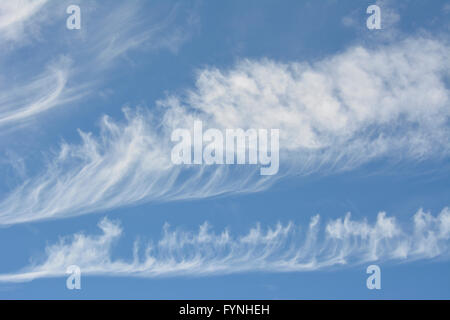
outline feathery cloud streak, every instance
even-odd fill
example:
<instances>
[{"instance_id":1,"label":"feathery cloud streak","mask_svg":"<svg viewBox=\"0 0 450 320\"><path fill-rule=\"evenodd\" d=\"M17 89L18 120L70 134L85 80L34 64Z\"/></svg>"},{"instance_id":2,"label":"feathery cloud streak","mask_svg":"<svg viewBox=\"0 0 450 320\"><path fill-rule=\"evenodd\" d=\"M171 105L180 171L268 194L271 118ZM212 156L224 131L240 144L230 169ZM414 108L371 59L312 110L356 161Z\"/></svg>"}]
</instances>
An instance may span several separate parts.
<instances>
[{"instance_id":1,"label":"feathery cloud streak","mask_svg":"<svg viewBox=\"0 0 450 320\"><path fill-rule=\"evenodd\" d=\"M350 170L375 159L385 158L408 161L422 161L426 159L448 157L450 149L449 114L449 90L447 81L450 71L449 47L446 42L434 39L410 38L401 42L370 49L355 46L344 52L311 64L305 62L279 63L268 59L257 61L245 60L228 70L207 68L199 72L195 88L187 92L184 97L170 96L158 103L159 108L151 111L140 110L136 112L126 109L126 123L117 123L105 116L101 122L101 134L97 137L81 131L82 143L78 145L63 144L59 153L41 175L29 179L0 202L0 225L76 215L144 202L202 198L228 193L255 192L266 188L284 175L318 172L330 173L345 170ZM211 128L280 128L280 155L281 173L274 177L260 177L256 167L228 166L173 166L170 160L170 134L174 128L192 128L194 119L200 119Z\"/></svg>"},{"instance_id":2,"label":"feathery cloud streak","mask_svg":"<svg viewBox=\"0 0 450 320\"><path fill-rule=\"evenodd\" d=\"M19 0L0 3L0 41L4 47L11 47L0 53L0 68L4 58L6 64L17 64L10 74L2 74L5 79L9 77L23 78L23 73L28 78L31 73L41 74L34 79L24 79L13 84L13 88L7 83L0 83L0 126L14 125L57 106L65 105L88 95L98 84L99 74L116 66L117 60L133 50L140 48L149 51L164 49L175 51L189 38L191 25L184 20L177 28L172 26L173 22L181 17L181 6L175 6L161 17L157 14L151 17L146 16L142 13L143 1L109 4L104 11L95 1L78 2L82 9L82 30L70 31L65 28L66 11L69 1L49 1L45 0L31 1ZM36 49L36 61L42 61L47 67L42 71L30 70L33 66L22 67L23 62L20 58L9 61L9 57L17 53L19 48L16 44L26 45L32 48L39 48L43 41L52 55ZM70 60L75 66L70 68ZM182 26L186 32L181 33Z\"/></svg>"},{"instance_id":3,"label":"feathery cloud streak","mask_svg":"<svg viewBox=\"0 0 450 320\"><path fill-rule=\"evenodd\" d=\"M450 222L450 208L445 208L436 216L420 209L413 217L411 225L404 226L383 212L379 213L374 223L352 220L350 212L343 218L332 220L322 226L318 215L311 218L309 226L304 230L293 223L281 224L264 229L259 224L244 235L236 236L225 230L220 233L213 232L207 223L202 224L196 233L170 229L168 225L164 227L162 239L141 249L138 241L135 242L132 261L116 260L112 258L113 247L123 231L119 223L105 218L97 224L103 233L99 235L89 235L78 233L70 237L63 238L57 243L47 247L45 260L40 264L34 264L16 273L0 275L0 282L22 282L40 278L65 276L67 266L76 265L80 267L83 275L122 276L131 276L147 278L169 276L199 276L249 272L300 272L321 270L325 268L351 266L363 263L402 262L409 262L421 259L449 258Z\"/></svg>"},{"instance_id":4,"label":"feathery cloud streak","mask_svg":"<svg viewBox=\"0 0 450 320\"><path fill-rule=\"evenodd\" d=\"M0 126L12 123L16 123L30 119L33 116L56 106L64 104L74 100L83 95L81 91L75 87L67 88L67 82L70 72L70 60L67 58L62 58L57 62L52 64L41 74L33 79L28 83L24 84L20 87L13 87L0 91Z\"/></svg>"}]
</instances>

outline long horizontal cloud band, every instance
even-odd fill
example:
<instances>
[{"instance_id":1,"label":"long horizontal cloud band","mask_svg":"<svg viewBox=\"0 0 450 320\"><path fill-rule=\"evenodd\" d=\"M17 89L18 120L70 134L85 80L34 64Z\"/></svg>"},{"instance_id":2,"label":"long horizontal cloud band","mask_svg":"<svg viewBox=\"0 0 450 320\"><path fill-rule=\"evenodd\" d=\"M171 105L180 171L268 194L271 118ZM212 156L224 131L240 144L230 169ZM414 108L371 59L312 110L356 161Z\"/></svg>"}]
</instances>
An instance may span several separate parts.
<instances>
[{"instance_id":1,"label":"long horizontal cloud band","mask_svg":"<svg viewBox=\"0 0 450 320\"><path fill-rule=\"evenodd\" d=\"M45 261L40 264L32 265L16 273L0 275L0 282L22 282L39 278L64 276L68 266L75 265L81 268L82 275L131 276L148 278L167 276L199 276L259 271L264 272L297 272L321 270L325 268L351 266L363 263L409 262L421 259L448 259L450 241L450 208L445 208L436 216L421 209L413 216L412 223L405 225L381 211L373 224L366 220L354 221L349 213L344 217L322 224L318 215L311 218L310 224L305 228L291 223L265 228L258 225L243 235L234 235L228 230L218 233L213 232L207 222L200 226L198 232L189 232L181 230L172 230L167 224L164 228L162 238L158 241L142 247L138 240L134 244L132 262L112 258L114 245L120 237L123 231L119 223L105 218L98 223L102 233L98 235L88 235L81 233L61 239L59 243L47 247Z\"/></svg>"},{"instance_id":2,"label":"long horizontal cloud band","mask_svg":"<svg viewBox=\"0 0 450 320\"><path fill-rule=\"evenodd\" d=\"M257 192L264 189L285 175L350 170L375 159L386 158L409 161L416 161L448 157L450 149L449 114L449 89L446 81L450 73L449 45L440 39L410 38L403 41L370 49L355 47L312 64L304 62L281 63L271 60L244 60L228 70L209 68L199 71L195 87L182 97L169 96L150 110L125 110L126 120L123 124L104 116L99 136L81 132L81 144L63 144L59 153L42 173L25 181L0 202L0 225L75 215L145 202L209 197L227 193ZM187 167L173 165L170 159L171 133L175 128L192 128L196 118L212 128L275 128L280 130L280 173L273 177L260 177L258 168L250 166L213 166Z\"/></svg>"}]
</instances>

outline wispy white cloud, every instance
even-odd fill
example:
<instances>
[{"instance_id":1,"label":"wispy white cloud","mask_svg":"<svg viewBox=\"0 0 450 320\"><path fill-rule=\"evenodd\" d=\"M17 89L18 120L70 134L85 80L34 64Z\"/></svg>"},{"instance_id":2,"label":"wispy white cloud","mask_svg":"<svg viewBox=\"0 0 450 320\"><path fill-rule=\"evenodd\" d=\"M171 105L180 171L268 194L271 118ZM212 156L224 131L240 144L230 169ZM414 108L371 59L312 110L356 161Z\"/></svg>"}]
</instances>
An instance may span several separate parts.
<instances>
[{"instance_id":1,"label":"wispy white cloud","mask_svg":"<svg viewBox=\"0 0 450 320\"><path fill-rule=\"evenodd\" d=\"M382 29L385 30L386 29L390 32L394 31L398 23L401 19L400 15L397 8L398 3L394 2L390 0L377 0L374 4L380 7L381 12L382 24ZM357 10L355 10L342 18L342 22L345 26L350 27L354 27L361 30L365 30L367 33L366 21L369 16L366 12L366 8L370 5L368 3L366 7L362 7Z\"/></svg>"},{"instance_id":2,"label":"wispy white cloud","mask_svg":"<svg viewBox=\"0 0 450 320\"><path fill-rule=\"evenodd\" d=\"M25 29L33 27L36 27L34 16L36 15L49 0L16 0L14 1L2 1L0 4L0 42L11 41L20 41L26 36Z\"/></svg>"},{"instance_id":3,"label":"wispy white cloud","mask_svg":"<svg viewBox=\"0 0 450 320\"><path fill-rule=\"evenodd\" d=\"M105 218L98 225L102 232L100 235L89 235L78 233L70 237L62 238L58 243L47 247L45 261L27 267L16 273L0 275L0 282L17 282L28 281L38 278L64 276L67 266L76 265L80 267L83 275L151 277L174 276L199 276L249 272L294 272L315 271L333 267L342 267L368 263L409 262L420 259L445 259L449 258L450 222L450 209L444 208L437 217L421 209L414 215L412 224L403 225L393 218L380 211L375 222L371 223L366 220L357 221L352 219L350 213L344 217L321 224L319 216L314 216L306 230L292 223L263 228L258 224L243 235L233 235L228 229L216 234L206 222L200 226L197 233L180 230L171 230L167 224L164 228L162 238L141 248L138 240L135 242L132 261L112 258L114 245L120 237L123 231L119 223Z\"/></svg>"},{"instance_id":4,"label":"wispy white cloud","mask_svg":"<svg viewBox=\"0 0 450 320\"><path fill-rule=\"evenodd\" d=\"M228 70L207 68L199 72L195 88L188 91L184 97L170 96L158 103L159 108L148 111L141 109L136 112L126 109L126 123L118 123L105 116L101 122L101 132L99 136L81 132L82 143L78 145L63 143L59 153L41 174L27 180L0 202L0 225L76 215L144 202L202 198L228 193L255 192L265 189L278 179L289 174L329 173L352 169L375 159L393 159L401 161L417 161L448 157L450 149L449 114L449 91L446 79L450 72L449 45L443 41L420 38L410 38L401 42L370 49L356 47L312 64L304 62L280 63L268 59L257 61L245 60ZM273 177L261 177L256 166L174 166L170 160L170 134L174 128L191 128L195 118L203 120L205 126L219 128L280 128L281 172Z\"/></svg>"},{"instance_id":5,"label":"wispy white cloud","mask_svg":"<svg viewBox=\"0 0 450 320\"><path fill-rule=\"evenodd\" d=\"M41 57L43 50L37 50L37 61L43 60L48 67L41 71L30 70L31 66L22 67L23 61L19 58L10 60L11 56L17 53L18 47L13 45L7 50L0 52L0 65L13 63L17 65L12 74L2 74L3 77L21 77L26 74L29 78L12 84L0 83L0 126L23 122L56 106L64 105L86 96L99 84L99 75L107 70L115 67L119 58L125 57L130 51L139 49L150 51L164 49L175 51L190 37L190 28L195 24L188 18L173 26L176 19L187 13L194 15L189 8L175 6L167 12L161 10L149 17L144 14L145 1L136 1L103 5L93 1L75 1L82 9L82 30L70 31L65 29L66 7L72 3L68 1L26 0L5 1L0 4L0 40L5 48L7 43L26 42L31 48L41 45L44 38L50 56ZM53 26L40 35L40 41L29 36L36 33L44 24ZM38 76L30 79L33 72L42 73ZM37 41L24 41L30 38ZM73 69L69 62L73 61ZM69 82L77 86L68 85Z\"/></svg>"},{"instance_id":6,"label":"wispy white cloud","mask_svg":"<svg viewBox=\"0 0 450 320\"><path fill-rule=\"evenodd\" d=\"M155 14L149 16L148 13L144 14L143 6L144 2L139 1L132 3L123 3L106 12L105 16L91 25L84 38L86 42L86 47L94 53L95 57L92 67L96 68L100 66L110 65L114 60L133 50L150 51L165 49L173 52L177 52L180 46L189 39L198 22L191 17L195 16L193 9L178 4L164 11L163 18ZM187 17L180 18L182 15ZM93 11L94 14L98 9Z\"/></svg>"},{"instance_id":7,"label":"wispy white cloud","mask_svg":"<svg viewBox=\"0 0 450 320\"><path fill-rule=\"evenodd\" d=\"M408 6L407 1L400 3L398 1L386 0L378 0L373 3L361 3L361 7L349 13L342 18L342 23L344 26L353 28L358 33L358 38L363 39L368 42L387 42L398 41L407 36L400 30L399 25L401 18L402 9L409 7ZM367 27L366 22L370 15L366 13L367 7L373 4L377 5L380 9L381 13L381 30L369 30Z\"/></svg>"},{"instance_id":8,"label":"wispy white cloud","mask_svg":"<svg viewBox=\"0 0 450 320\"><path fill-rule=\"evenodd\" d=\"M444 3L443 10L445 13L450 13L450 4L446 3L445 5Z\"/></svg>"},{"instance_id":9,"label":"wispy white cloud","mask_svg":"<svg viewBox=\"0 0 450 320\"><path fill-rule=\"evenodd\" d=\"M136 112L126 109L127 123L115 123L108 117L103 117L101 123L101 135L97 138L88 133L79 131L84 143L77 145L62 144L59 154L48 165L48 169L39 177L27 181L0 204L1 225L63 216L77 215L84 212L104 210L118 206L146 201L158 201L197 198L216 195L226 192L244 191L248 189L254 190L265 180L259 180L249 171L243 170L238 179L233 180L232 169L225 166L218 168L211 167L184 169L180 167L174 167L170 160L170 143L160 138L161 127L149 112L143 110ZM16 201L21 197L23 201Z\"/></svg>"},{"instance_id":10,"label":"wispy white cloud","mask_svg":"<svg viewBox=\"0 0 450 320\"><path fill-rule=\"evenodd\" d=\"M449 116L449 89L445 80L450 71L450 61L446 52L449 48L446 43L424 39L409 39L401 42L371 50L358 46L313 64L295 62L286 64L269 60L255 61L245 60L232 69L224 71L213 68L204 69L199 73L195 90L190 91L184 101L173 97L162 103L179 112L192 108L201 113L217 126L228 128L281 128L282 148L290 150L316 151L329 149L346 157L363 157L354 161L361 162L378 155L395 153L395 149L400 148L410 156L425 156L429 153L434 154L439 150L433 146L449 151L449 141L443 133L448 133L447 121ZM368 146L361 155L362 143Z\"/></svg>"},{"instance_id":11,"label":"wispy white cloud","mask_svg":"<svg viewBox=\"0 0 450 320\"><path fill-rule=\"evenodd\" d=\"M56 62L53 63L41 74L20 86L12 85L2 88L0 92L0 126L4 126L12 123L16 124L27 120L38 114L55 107L72 101L83 95L80 88L68 87L67 82L71 71L70 64L70 59L63 57Z\"/></svg>"}]
</instances>

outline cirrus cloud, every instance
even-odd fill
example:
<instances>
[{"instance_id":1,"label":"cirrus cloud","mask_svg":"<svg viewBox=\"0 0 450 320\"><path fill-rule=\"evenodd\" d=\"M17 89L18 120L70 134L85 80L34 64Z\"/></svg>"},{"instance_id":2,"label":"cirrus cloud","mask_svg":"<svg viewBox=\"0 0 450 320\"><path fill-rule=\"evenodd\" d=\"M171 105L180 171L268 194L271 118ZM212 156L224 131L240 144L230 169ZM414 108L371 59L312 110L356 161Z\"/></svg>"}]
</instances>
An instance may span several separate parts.
<instances>
[{"instance_id":1,"label":"cirrus cloud","mask_svg":"<svg viewBox=\"0 0 450 320\"><path fill-rule=\"evenodd\" d=\"M59 242L46 248L44 261L27 267L15 273L7 274L0 274L0 282L22 282L40 278L59 277L64 276L68 266L73 265L79 266L83 275L128 276L147 278L175 276L200 276L250 272L299 272L316 271L334 267L342 268L367 263L409 262L424 259L449 259L450 223L450 210L445 208L436 216L421 209L413 216L411 225L404 225L383 212L379 213L375 222L353 220L349 212L345 217L330 221L322 226L318 215L311 218L309 226L304 229L292 223L284 224L279 223L273 227L263 228L258 224L243 235L233 235L228 229L216 234L206 222L200 226L198 232L189 232L181 230L172 230L165 224L161 239L141 248L137 240L134 245L132 261L112 258L113 248L123 231L119 223L105 218L98 223L101 235L89 235L78 233L69 237L61 238Z\"/></svg>"},{"instance_id":2,"label":"cirrus cloud","mask_svg":"<svg viewBox=\"0 0 450 320\"><path fill-rule=\"evenodd\" d=\"M126 122L117 122L106 116L102 118L100 135L81 132L81 144L62 144L59 153L42 173L28 179L0 201L0 224L9 224L76 215L146 202L202 198L231 193L257 192L265 189L283 176L295 174L303 175L315 172L330 173L353 169L377 159L392 159L410 162L447 158L450 150L448 77L450 73L449 45L444 40L424 38L409 38L402 41L370 49L357 46L346 51L313 63L301 62L282 63L267 59L259 60L245 60L228 69L206 68L198 73L196 85L183 96L170 96L157 103L158 108L134 111L126 109ZM192 128L194 119L201 119L207 126L217 128L280 128L280 174L271 178L259 176L256 166L174 166L170 160L170 133L176 128Z\"/></svg>"}]
</instances>

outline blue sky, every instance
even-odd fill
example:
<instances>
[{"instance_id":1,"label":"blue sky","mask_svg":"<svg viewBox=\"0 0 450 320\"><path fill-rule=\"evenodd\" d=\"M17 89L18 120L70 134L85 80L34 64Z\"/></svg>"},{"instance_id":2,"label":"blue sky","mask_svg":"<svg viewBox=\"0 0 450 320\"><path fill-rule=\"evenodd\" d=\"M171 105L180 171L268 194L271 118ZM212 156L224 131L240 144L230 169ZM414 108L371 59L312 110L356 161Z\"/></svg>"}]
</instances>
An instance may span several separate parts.
<instances>
[{"instance_id":1,"label":"blue sky","mask_svg":"<svg viewBox=\"0 0 450 320\"><path fill-rule=\"evenodd\" d=\"M450 295L449 249L450 229L449 191L450 119L449 1L132 1L128 2L26 0L0 3L0 182L0 299L150 298L155 299L448 299ZM170 133L177 128L191 128L194 119L201 119L209 128L280 129L280 171L274 176L260 176L258 166L176 166L170 162ZM82 290L67 290L65 270L71 264L81 268ZM366 29L366 8L375 2L381 9L381 30ZM76 3L81 9L81 30L66 29L66 7ZM372 264L381 266L382 290L368 290L366 268Z\"/></svg>"}]
</instances>

